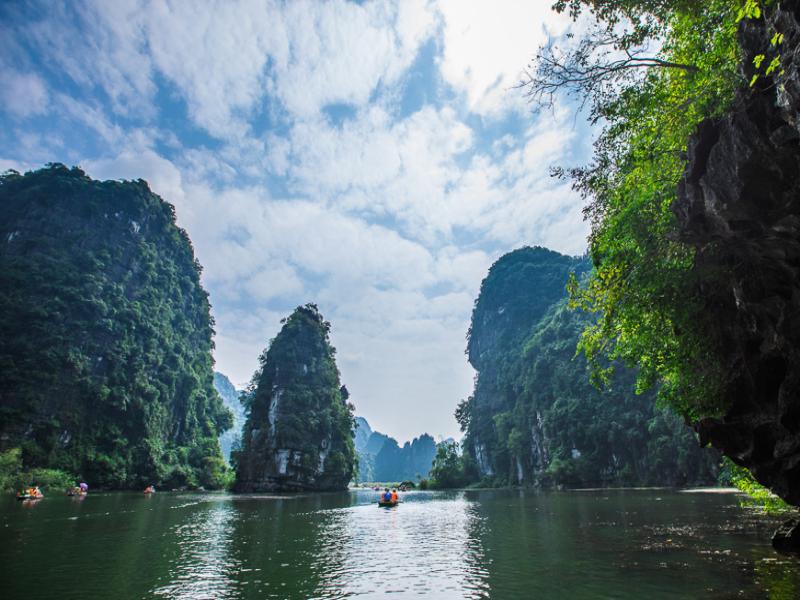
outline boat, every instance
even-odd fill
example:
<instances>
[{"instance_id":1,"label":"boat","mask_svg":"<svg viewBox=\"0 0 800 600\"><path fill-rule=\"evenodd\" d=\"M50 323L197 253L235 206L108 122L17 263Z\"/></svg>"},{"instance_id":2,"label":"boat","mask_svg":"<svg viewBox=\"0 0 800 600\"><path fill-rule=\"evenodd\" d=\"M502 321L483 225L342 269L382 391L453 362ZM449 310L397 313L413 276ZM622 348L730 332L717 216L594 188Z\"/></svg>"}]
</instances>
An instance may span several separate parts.
<instances>
[{"instance_id":1,"label":"boat","mask_svg":"<svg viewBox=\"0 0 800 600\"><path fill-rule=\"evenodd\" d=\"M400 503L398 502L400 501L389 501L379 500L378 502L378 506L383 507L393 507Z\"/></svg>"},{"instance_id":2,"label":"boat","mask_svg":"<svg viewBox=\"0 0 800 600\"><path fill-rule=\"evenodd\" d=\"M20 501L29 500L36 500L44 498L43 493L37 489L35 490L27 490L24 492L18 492L16 496L17 500L22 500Z\"/></svg>"}]
</instances>

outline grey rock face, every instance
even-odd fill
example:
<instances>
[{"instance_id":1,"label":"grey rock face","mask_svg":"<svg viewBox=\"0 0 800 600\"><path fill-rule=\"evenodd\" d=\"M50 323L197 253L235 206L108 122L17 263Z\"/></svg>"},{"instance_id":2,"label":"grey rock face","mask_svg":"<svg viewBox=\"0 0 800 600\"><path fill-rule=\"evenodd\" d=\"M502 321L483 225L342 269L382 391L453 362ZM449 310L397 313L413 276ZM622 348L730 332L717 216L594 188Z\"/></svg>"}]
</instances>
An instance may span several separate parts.
<instances>
[{"instance_id":1,"label":"grey rock face","mask_svg":"<svg viewBox=\"0 0 800 600\"><path fill-rule=\"evenodd\" d=\"M784 76L777 82L764 81L758 88L742 90L725 118L703 122L689 143L687 169L673 209L679 221L681 238L696 247L696 268L702 282L699 293L713 318L725 380L722 391L727 411L722 418L703 417L696 426L702 443L710 443L739 464L751 470L757 480L791 503L800 506L800 79L798 53L800 48L799 1L785 1L768 11L766 20L745 23L740 33L747 67L768 43L774 29L786 35L781 51Z\"/></svg>"}]
</instances>

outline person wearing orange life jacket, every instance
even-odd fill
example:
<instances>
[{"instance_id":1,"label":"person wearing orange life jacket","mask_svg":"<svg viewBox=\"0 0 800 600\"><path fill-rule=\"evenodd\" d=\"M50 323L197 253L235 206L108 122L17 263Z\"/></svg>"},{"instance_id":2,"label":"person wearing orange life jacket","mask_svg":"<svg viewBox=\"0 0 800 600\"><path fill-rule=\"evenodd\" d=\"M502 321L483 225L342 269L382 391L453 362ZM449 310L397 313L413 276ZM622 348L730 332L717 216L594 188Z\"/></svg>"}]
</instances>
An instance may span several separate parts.
<instances>
[{"instance_id":1,"label":"person wearing orange life jacket","mask_svg":"<svg viewBox=\"0 0 800 600\"><path fill-rule=\"evenodd\" d=\"M398 502L398 494L396 489L392 489L391 496L391 501L395 503Z\"/></svg>"}]
</instances>

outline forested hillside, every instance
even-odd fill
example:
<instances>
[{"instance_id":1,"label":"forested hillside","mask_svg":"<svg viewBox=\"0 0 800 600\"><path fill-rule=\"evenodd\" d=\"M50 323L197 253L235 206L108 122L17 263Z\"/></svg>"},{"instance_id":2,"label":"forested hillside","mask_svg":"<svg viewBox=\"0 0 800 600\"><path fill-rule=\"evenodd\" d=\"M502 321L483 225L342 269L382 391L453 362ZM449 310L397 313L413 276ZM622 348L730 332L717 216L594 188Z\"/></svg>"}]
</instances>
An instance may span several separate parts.
<instances>
[{"instance_id":1,"label":"forested hillside","mask_svg":"<svg viewBox=\"0 0 800 600\"><path fill-rule=\"evenodd\" d=\"M586 360L575 352L582 331L592 320L587 314L567 308L566 284L571 273L580 278L590 268L587 260L568 257L542 248L524 248L503 256L493 265L484 281L474 310L468 348L470 360L478 372L474 394L459 406L457 416L466 434L464 442L471 477L502 484L590 486L714 483L717 470L717 454L700 449L696 438L677 416L655 407L653 394L634 394L635 372L621 367L602 391L592 386Z\"/></svg>"},{"instance_id":2,"label":"forested hillside","mask_svg":"<svg viewBox=\"0 0 800 600\"><path fill-rule=\"evenodd\" d=\"M168 486L219 486L224 466L216 437L231 425L231 417L213 387L212 328L208 298L200 283L200 268L186 233L176 226L174 207L151 192L145 182L94 181L78 169L56 164L24 175L9 171L0 178L0 358L0 449L20 447L25 465L65 469L97 486L136 487L151 483Z\"/></svg>"},{"instance_id":3,"label":"forested hillside","mask_svg":"<svg viewBox=\"0 0 800 600\"><path fill-rule=\"evenodd\" d=\"M345 489L353 476L356 458L353 440L354 417L347 390L341 383L335 360L335 351L329 340L330 323L324 320L316 305L309 304L297 308L283 323L283 327L260 357L260 366L244 396L248 415L243 434L243 447L238 456L236 487L238 491L270 491L331 490Z\"/></svg>"}]
</instances>

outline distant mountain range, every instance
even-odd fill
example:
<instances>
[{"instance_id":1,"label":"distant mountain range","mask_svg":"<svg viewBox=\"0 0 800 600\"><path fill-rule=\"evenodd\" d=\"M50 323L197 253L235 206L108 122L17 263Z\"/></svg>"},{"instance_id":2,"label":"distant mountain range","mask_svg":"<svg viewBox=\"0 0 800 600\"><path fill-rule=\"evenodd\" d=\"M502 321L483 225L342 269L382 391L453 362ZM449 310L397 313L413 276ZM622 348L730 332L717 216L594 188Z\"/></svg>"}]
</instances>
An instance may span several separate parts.
<instances>
[{"instance_id":1,"label":"distant mountain range","mask_svg":"<svg viewBox=\"0 0 800 600\"><path fill-rule=\"evenodd\" d=\"M372 430L367 420L362 417L356 417L355 443L359 461L359 470L357 481L376 481L383 482L411 480L416 481L418 477L423 478L427 477L436 453L436 443L433 437L426 433L400 447L397 441L385 434Z\"/></svg>"}]
</instances>

